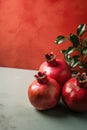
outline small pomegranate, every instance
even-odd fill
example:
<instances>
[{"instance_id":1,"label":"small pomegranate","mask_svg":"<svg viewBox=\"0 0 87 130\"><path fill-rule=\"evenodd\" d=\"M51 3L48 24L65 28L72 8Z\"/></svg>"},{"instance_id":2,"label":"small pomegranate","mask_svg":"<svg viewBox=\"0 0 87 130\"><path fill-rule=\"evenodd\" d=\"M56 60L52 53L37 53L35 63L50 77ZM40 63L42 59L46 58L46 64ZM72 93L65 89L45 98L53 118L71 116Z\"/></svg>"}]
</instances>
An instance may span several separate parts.
<instances>
[{"instance_id":1,"label":"small pomegranate","mask_svg":"<svg viewBox=\"0 0 87 130\"><path fill-rule=\"evenodd\" d=\"M86 73L82 73L82 74L79 73L75 76L77 77L74 77L68 80L65 84L62 89L62 98L65 104L72 110L80 112L87 111L87 77Z\"/></svg>"},{"instance_id":2,"label":"small pomegranate","mask_svg":"<svg viewBox=\"0 0 87 130\"><path fill-rule=\"evenodd\" d=\"M56 57L53 53L52 51L50 54L51 55L45 54L46 60L46 61L41 64L39 68L39 71L44 72L46 72L46 74L57 81L60 85L62 87L67 80L71 78L71 72L70 68L66 62L64 60L58 59Z\"/></svg>"},{"instance_id":3,"label":"small pomegranate","mask_svg":"<svg viewBox=\"0 0 87 130\"><path fill-rule=\"evenodd\" d=\"M40 110L44 110L52 108L57 105L58 102L60 97L60 87L56 80L53 79L48 76L47 76L45 72L41 73L43 72L38 72L38 73L36 76L35 74L36 80L34 80L31 84L28 89L28 96L31 103L36 109Z\"/></svg>"}]
</instances>

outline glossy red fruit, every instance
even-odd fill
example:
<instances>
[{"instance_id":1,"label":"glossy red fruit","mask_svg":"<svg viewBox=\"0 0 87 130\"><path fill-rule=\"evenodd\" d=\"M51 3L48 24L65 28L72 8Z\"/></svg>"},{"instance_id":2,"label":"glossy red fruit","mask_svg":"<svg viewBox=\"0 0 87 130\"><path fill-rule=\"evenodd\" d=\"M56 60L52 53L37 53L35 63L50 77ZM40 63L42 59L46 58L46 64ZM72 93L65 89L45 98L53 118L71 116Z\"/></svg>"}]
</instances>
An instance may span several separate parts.
<instances>
[{"instance_id":1,"label":"glossy red fruit","mask_svg":"<svg viewBox=\"0 0 87 130\"><path fill-rule=\"evenodd\" d=\"M66 62L63 60L55 58L57 57L52 53L49 54L51 55L46 54L45 57L46 57L46 61L41 64L39 68L39 71L44 72L46 72L46 74L57 81L60 85L62 87L67 80L71 78L71 72L70 68Z\"/></svg>"},{"instance_id":2,"label":"glossy red fruit","mask_svg":"<svg viewBox=\"0 0 87 130\"><path fill-rule=\"evenodd\" d=\"M52 108L57 105L58 102L60 97L60 87L58 83L56 82L57 81L49 77L44 73L40 72L39 71L37 75L36 76L35 74L36 80L32 82L28 89L28 96L31 103L36 109L40 110L44 110Z\"/></svg>"},{"instance_id":3,"label":"glossy red fruit","mask_svg":"<svg viewBox=\"0 0 87 130\"><path fill-rule=\"evenodd\" d=\"M83 74L77 74L76 77L69 79L65 84L62 89L62 98L64 102L71 110L83 112L81 111L87 111L87 78L86 73L81 73Z\"/></svg>"}]
</instances>

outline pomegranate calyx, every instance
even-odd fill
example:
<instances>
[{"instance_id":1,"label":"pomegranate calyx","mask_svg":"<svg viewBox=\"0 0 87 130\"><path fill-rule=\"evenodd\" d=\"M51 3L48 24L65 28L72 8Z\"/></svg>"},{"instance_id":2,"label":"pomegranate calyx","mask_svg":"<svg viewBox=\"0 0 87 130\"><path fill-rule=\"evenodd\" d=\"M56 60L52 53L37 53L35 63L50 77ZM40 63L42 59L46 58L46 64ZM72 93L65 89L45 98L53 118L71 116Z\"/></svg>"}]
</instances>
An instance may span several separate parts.
<instances>
[{"instance_id":1,"label":"pomegranate calyx","mask_svg":"<svg viewBox=\"0 0 87 130\"><path fill-rule=\"evenodd\" d=\"M47 62L51 65L57 65L56 59L56 55L53 54L53 52L49 53L51 54L46 53L45 56Z\"/></svg>"},{"instance_id":2,"label":"pomegranate calyx","mask_svg":"<svg viewBox=\"0 0 87 130\"><path fill-rule=\"evenodd\" d=\"M34 75L38 81L38 82L42 84L46 84L48 81L46 72L39 72L35 75Z\"/></svg>"},{"instance_id":3,"label":"pomegranate calyx","mask_svg":"<svg viewBox=\"0 0 87 130\"><path fill-rule=\"evenodd\" d=\"M81 87L83 87L87 88L87 76L85 72L81 73L83 74L78 73L76 76L76 77L79 82Z\"/></svg>"}]
</instances>

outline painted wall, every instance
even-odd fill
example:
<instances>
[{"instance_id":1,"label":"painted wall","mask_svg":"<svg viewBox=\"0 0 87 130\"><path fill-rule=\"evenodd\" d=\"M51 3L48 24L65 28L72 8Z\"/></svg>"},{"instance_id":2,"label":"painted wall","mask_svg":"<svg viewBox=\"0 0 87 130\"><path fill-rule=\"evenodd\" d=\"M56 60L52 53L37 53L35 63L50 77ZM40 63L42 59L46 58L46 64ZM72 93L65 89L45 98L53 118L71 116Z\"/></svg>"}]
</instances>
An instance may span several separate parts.
<instances>
[{"instance_id":1,"label":"painted wall","mask_svg":"<svg viewBox=\"0 0 87 130\"><path fill-rule=\"evenodd\" d=\"M0 66L4 66L20 68L33 69L38 69L39 65L44 61L44 54L53 51L57 56L58 57L63 59L63 55L61 54L59 50L66 48L68 45L68 43L64 44L64 46L59 46L53 43L56 37L57 36L61 34L66 35L67 35L71 32L75 32L74 31L79 24L83 23L87 23L87 0L59 0L0 0Z\"/></svg>"}]
</instances>

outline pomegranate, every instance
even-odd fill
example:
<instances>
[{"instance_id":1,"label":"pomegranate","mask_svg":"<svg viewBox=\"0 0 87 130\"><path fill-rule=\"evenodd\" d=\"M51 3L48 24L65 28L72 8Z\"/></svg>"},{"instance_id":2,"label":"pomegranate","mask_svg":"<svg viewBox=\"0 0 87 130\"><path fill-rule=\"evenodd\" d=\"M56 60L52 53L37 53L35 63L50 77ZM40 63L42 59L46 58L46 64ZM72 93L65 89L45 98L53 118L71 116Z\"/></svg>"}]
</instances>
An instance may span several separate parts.
<instances>
[{"instance_id":1,"label":"pomegranate","mask_svg":"<svg viewBox=\"0 0 87 130\"><path fill-rule=\"evenodd\" d=\"M58 59L56 57L53 53L52 51L50 54L51 55L45 54L46 60L46 61L41 64L39 68L39 71L44 72L46 72L46 74L57 81L60 85L62 87L66 81L70 78L71 78L71 72L70 68L66 62L64 60Z\"/></svg>"},{"instance_id":2,"label":"pomegranate","mask_svg":"<svg viewBox=\"0 0 87 130\"><path fill-rule=\"evenodd\" d=\"M78 73L76 76L68 80L65 84L62 89L62 98L64 102L68 107L69 108L72 110L80 112L87 111L87 77L86 73L81 73L83 74Z\"/></svg>"},{"instance_id":3,"label":"pomegranate","mask_svg":"<svg viewBox=\"0 0 87 130\"><path fill-rule=\"evenodd\" d=\"M60 87L56 80L53 79L48 76L47 76L45 72L41 73L43 72L38 72L38 73L36 76L35 74L36 80L34 80L31 84L28 89L28 96L31 103L36 109L40 110L44 110L52 108L57 105L58 102L60 97Z\"/></svg>"}]
</instances>

